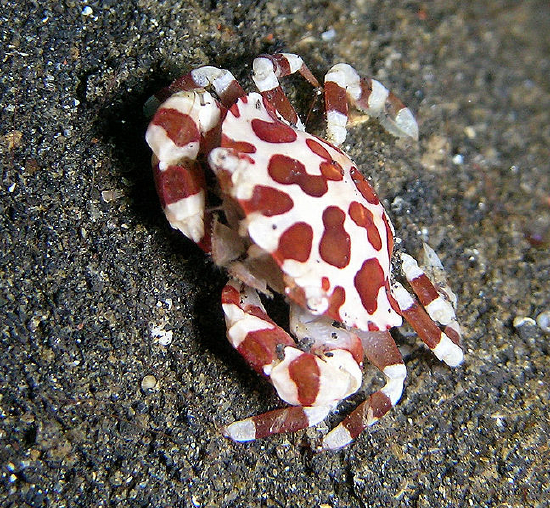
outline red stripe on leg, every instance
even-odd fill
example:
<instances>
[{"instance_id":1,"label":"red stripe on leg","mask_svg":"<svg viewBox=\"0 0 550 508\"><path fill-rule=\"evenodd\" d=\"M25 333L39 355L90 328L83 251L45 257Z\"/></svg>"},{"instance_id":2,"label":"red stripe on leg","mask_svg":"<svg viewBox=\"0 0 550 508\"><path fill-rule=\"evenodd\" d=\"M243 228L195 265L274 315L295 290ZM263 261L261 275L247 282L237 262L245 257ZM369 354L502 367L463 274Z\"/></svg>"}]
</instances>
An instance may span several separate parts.
<instances>
[{"instance_id":1,"label":"red stripe on leg","mask_svg":"<svg viewBox=\"0 0 550 508\"><path fill-rule=\"evenodd\" d=\"M277 410L252 417L256 430L255 438L263 438L275 434L285 432L292 432L309 427L309 421L301 407L290 407L281 410Z\"/></svg>"},{"instance_id":2,"label":"red stripe on leg","mask_svg":"<svg viewBox=\"0 0 550 508\"><path fill-rule=\"evenodd\" d=\"M348 103L345 89L335 83L336 82L328 81L325 84L325 103L326 111L336 111L348 117Z\"/></svg>"},{"instance_id":3,"label":"red stripe on leg","mask_svg":"<svg viewBox=\"0 0 550 508\"><path fill-rule=\"evenodd\" d=\"M410 324L421 339L430 349L434 349L439 343L441 339L441 331L424 310L416 301L411 306L406 309L401 309L403 315Z\"/></svg>"},{"instance_id":4,"label":"red stripe on leg","mask_svg":"<svg viewBox=\"0 0 550 508\"><path fill-rule=\"evenodd\" d=\"M362 403L323 439L322 449L337 450L347 445L369 426L376 422L390 410L392 406L390 399L383 392L379 391L371 395L369 399Z\"/></svg>"},{"instance_id":5,"label":"red stripe on leg","mask_svg":"<svg viewBox=\"0 0 550 508\"><path fill-rule=\"evenodd\" d=\"M421 274L413 279L409 280L409 282L419 300L424 307L429 304L438 298L439 294L436 289L425 274Z\"/></svg>"},{"instance_id":6,"label":"red stripe on leg","mask_svg":"<svg viewBox=\"0 0 550 508\"><path fill-rule=\"evenodd\" d=\"M295 347L295 343L291 336L272 321L267 315L263 308L256 292L240 283L232 280L224 288L222 292L222 304L226 319L228 339L251 367L260 374L268 377L274 364L278 362L280 353L285 345Z\"/></svg>"}]
</instances>

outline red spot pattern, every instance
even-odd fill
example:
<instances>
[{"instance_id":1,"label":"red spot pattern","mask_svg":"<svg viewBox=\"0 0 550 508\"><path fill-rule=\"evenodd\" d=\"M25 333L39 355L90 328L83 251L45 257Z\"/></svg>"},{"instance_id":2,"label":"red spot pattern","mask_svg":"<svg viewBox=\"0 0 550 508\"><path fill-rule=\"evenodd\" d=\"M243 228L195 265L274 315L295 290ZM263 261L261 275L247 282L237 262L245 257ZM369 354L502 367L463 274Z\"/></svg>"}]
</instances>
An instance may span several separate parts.
<instances>
[{"instance_id":1,"label":"red spot pattern","mask_svg":"<svg viewBox=\"0 0 550 508\"><path fill-rule=\"evenodd\" d=\"M365 261L355 276L354 283L360 297L363 306L371 316L376 311L378 303L377 300L380 288L384 286L386 282L385 276L382 268L377 259L372 258Z\"/></svg>"},{"instance_id":2,"label":"red spot pattern","mask_svg":"<svg viewBox=\"0 0 550 508\"><path fill-rule=\"evenodd\" d=\"M381 238L378 229L374 223L374 218L372 212L359 202L353 201L349 207L349 214L352 219L358 226L366 229L369 242L376 250L381 250L382 246Z\"/></svg>"},{"instance_id":3,"label":"red spot pattern","mask_svg":"<svg viewBox=\"0 0 550 508\"><path fill-rule=\"evenodd\" d=\"M190 196L198 193L205 186L204 175L197 162L188 162L189 166L185 167L178 165L172 165L163 171L159 170L157 165L154 171L154 176L158 194L163 208L168 205Z\"/></svg>"},{"instance_id":4,"label":"red spot pattern","mask_svg":"<svg viewBox=\"0 0 550 508\"><path fill-rule=\"evenodd\" d=\"M319 368L316 361L316 357L309 353L303 353L288 364L289 377L295 382L297 390L297 396L298 400L302 406L312 406L319 392L320 380L320 375Z\"/></svg>"},{"instance_id":5,"label":"red spot pattern","mask_svg":"<svg viewBox=\"0 0 550 508\"><path fill-rule=\"evenodd\" d=\"M297 138L296 132L290 127L278 121L272 122L268 122L256 118L251 121L251 126L255 134L263 141L270 143L287 143L294 142Z\"/></svg>"},{"instance_id":6,"label":"red spot pattern","mask_svg":"<svg viewBox=\"0 0 550 508\"><path fill-rule=\"evenodd\" d=\"M342 306L345 301L345 292L344 288L340 286L336 286L332 294L329 299L329 306L326 314L332 318L340 321L341 317L339 311L340 307Z\"/></svg>"},{"instance_id":7,"label":"red spot pattern","mask_svg":"<svg viewBox=\"0 0 550 508\"><path fill-rule=\"evenodd\" d=\"M240 113L239 108L237 103L235 103L228 109L235 118L239 118L240 117Z\"/></svg>"},{"instance_id":8,"label":"red spot pattern","mask_svg":"<svg viewBox=\"0 0 550 508\"><path fill-rule=\"evenodd\" d=\"M375 205L379 204L379 200L374 191L372 187L358 170L356 167L351 167L350 174L357 188L363 197L370 203Z\"/></svg>"},{"instance_id":9,"label":"red spot pattern","mask_svg":"<svg viewBox=\"0 0 550 508\"><path fill-rule=\"evenodd\" d=\"M182 147L191 142L198 142L201 138L196 124L192 117L172 108L160 108L156 113L151 123L162 127L166 132L166 134L176 146Z\"/></svg>"},{"instance_id":10,"label":"red spot pattern","mask_svg":"<svg viewBox=\"0 0 550 508\"><path fill-rule=\"evenodd\" d=\"M283 214L291 210L294 205L293 201L288 194L268 186L261 186L257 185L254 189L252 196L249 200L241 200L240 204L244 211L247 214L257 211L261 213L265 216L271 216Z\"/></svg>"},{"instance_id":11,"label":"red spot pattern","mask_svg":"<svg viewBox=\"0 0 550 508\"><path fill-rule=\"evenodd\" d=\"M273 254L273 256L281 265L285 260L290 259L302 262L306 262L310 256L312 245L313 231L311 226L304 222L298 222L284 231L279 240L278 248Z\"/></svg>"},{"instance_id":12,"label":"red spot pattern","mask_svg":"<svg viewBox=\"0 0 550 508\"><path fill-rule=\"evenodd\" d=\"M336 181L340 181L343 179L343 175L344 171L339 163L335 161L330 162L321 162L320 166L320 170L322 174L327 180Z\"/></svg>"},{"instance_id":13,"label":"red spot pattern","mask_svg":"<svg viewBox=\"0 0 550 508\"><path fill-rule=\"evenodd\" d=\"M324 159L328 161L332 161L332 158L328 151L318 142L313 139L309 138L305 140L308 147L309 147L312 152Z\"/></svg>"},{"instance_id":14,"label":"red spot pattern","mask_svg":"<svg viewBox=\"0 0 550 508\"><path fill-rule=\"evenodd\" d=\"M305 142L312 152L326 160L320 163L320 169L321 173L327 180L338 181L342 180L344 171L339 163L333 160L329 152L316 140L309 138Z\"/></svg>"},{"instance_id":15,"label":"red spot pattern","mask_svg":"<svg viewBox=\"0 0 550 508\"><path fill-rule=\"evenodd\" d=\"M221 143L221 147L228 148L232 148L239 152L248 153L256 153L256 147L250 143L243 141L237 141L231 138L224 134L222 134Z\"/></svg>"},{"instance_id":16,"label":"red spot pattern","mask_svg":"<svg viewBox=\"0 0 550 508\"><path fill-rule=\"evenodd\" d=\"M322 287L324 291L328 291L330 288L330 281L328 277L324 276L323 276L321 280Z\"/></svg>"},{"instance_id":17,"label":"red spot pattern","mask_svg":"<svg viewBox=\"0 0 550 508\"><path fill-rule=\"evenodd\" d=\"M341 209L335 206L330 206L325 209L322 216L323 223L325 228L323 232L319 247L320 256L327 263L338 268L344 268L349 264L350 256L350 237L344 228L345 214Z\"/></svg>"},{"instance_id":18,"label":"red spot pattern","mask_svg":"<svg viewBox=\"0 0 550 508\"><path fill-rule=\"evenodd\" d=\"M324 177L320 175L309 175L306 171L305 167L299 160L280 154L274 154L270 159L268 166L268 174L278 183L287 185L294 184L299 185L303 192L314 197L319 197L325 194L328 189L326 181Z\"/></svg>"}]
</instances>

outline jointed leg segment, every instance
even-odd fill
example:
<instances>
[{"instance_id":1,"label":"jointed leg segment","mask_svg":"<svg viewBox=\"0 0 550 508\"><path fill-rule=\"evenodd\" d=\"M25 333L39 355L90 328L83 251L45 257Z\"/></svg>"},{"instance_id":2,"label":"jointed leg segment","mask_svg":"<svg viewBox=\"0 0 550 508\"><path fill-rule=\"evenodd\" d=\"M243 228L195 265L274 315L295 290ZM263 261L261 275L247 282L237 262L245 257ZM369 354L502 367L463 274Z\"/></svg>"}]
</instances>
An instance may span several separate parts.
<instances>
[{"instance_id":1,"label":"jointed leg segment","mask_svg":"<svg viewBox=\"0 0 550 508\"><path fill-rule=\"evenodd\" d=\"M398 137L409 137L413 139L418 139L418 126L411 112L393 93L389 91L379 82L370 78L362 78L349 64L337 64L331 68L325 77L325 101L327 114L328 132L328 139L338 146L345 141L346 133L346 126L348 119L348 104L378 119L383 127L392 134Z\"/></svg>"},{"instance_id":2,"label":"jointed leg segment","mask_svg":"<svg viewBox=\"0 0 550 508\"><path fill-rule=\"evenodd\" d=\"M420 303L398 282L392 283L391 294L395 299L402 315L417 333L423 342L430 348L437 358L454 367L460 364L463 359L463 352L460 346L460 329L452 306L443 293L438 291L415 260L407 254L401 254L403 272L414 292L420 301Z\"/></svg>"}]
</instances>

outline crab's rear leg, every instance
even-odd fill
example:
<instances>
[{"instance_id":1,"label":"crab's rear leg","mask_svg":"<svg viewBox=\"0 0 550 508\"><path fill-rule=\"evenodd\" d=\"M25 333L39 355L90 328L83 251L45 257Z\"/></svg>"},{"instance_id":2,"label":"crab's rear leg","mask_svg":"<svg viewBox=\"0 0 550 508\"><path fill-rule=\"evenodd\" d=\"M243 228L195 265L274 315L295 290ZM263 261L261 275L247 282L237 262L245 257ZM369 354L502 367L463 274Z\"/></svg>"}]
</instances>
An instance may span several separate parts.
<instances>
[{"instance_id":1,"label":"crab's rear leg","mask_svg":"<svg viewBox=\"0 0 550 508\"><path fill-rule=\"evenodd\" d=\"M228 339L250 366L263 376L267 377L274 386L282 400L294 406L265 413L232 423L224 428L224 434L236 441L248 441L278 433L299 430L316 424L323 420L338 402L358 389L361 381L361 373L360 368L350 351L334 350L324 358L314 354L298 349L294 340L268 317L256 292L238 281L230 281L223 290L222 297L223 308L226 318Z\"/></svg>"},{"instance_id":2,"label":"crab's rear leg","mask_svg":"<svg viewBox=\"0 0 550 508\"><path fill-rule=\"evenodd\" d=\"M260 93L268 102L272 104L279 113L285 120L299 129L304 131L304 126L280 85L278 78L285 77L297 72L316 88L320 86L317 80L298 55L286 53L280 53L272 55L262 55L256 58L253 62L253 79Z\"/></svg>"},{"instance_id":3,"label":"crab's rear leg","mask_svg":"<svg viewBox=\"0 0 550 508\"><path fill-rule=\"evenodd\" d=\"M409 137L413 139L418 139L418 125L411 112L393 93L389 91L379 82L373 79L360 77L353 67L347 64L340 63L333 66L325 76L325 104L327 115L327 137L334 145L339 145L344 142L346 135L346 126L348 119L348 110L350 105L371 116L376 117L386 130L397 137Z\"/></svg>"},{"instance_id":4,"label":"crab's rear leg","mask_svg":"<svg viewBox=\"0 0 550 508\"><path fill-rule=\"evenodd\" d=\"M381 332L357 332L361 338L366 356L370 362L378 368L384 375L387 383L378 391L374 393L351 413L336 427L323 438L322 449L336 450L345 446L355 439L362 431L382 418L399 400L402 394L404 382L406 375L406 368L400 353L392 337L388 331Z\"/></svg>"},{"instance_id":5,"label":"crab's rear leg","mask_svg":"<svg viewBox=\"0 0 550 508\"><path fill-rule=\"evenodd\" d=\"M424 272L413 258L405 253L401 255L403 272L414 292L420 301L420 303L398 282L394 282L391 287L391 293L399 308L400 312L422 340L432 351L438 359L453 367L459 365L463 360L463 352L460 346L460 329L452 305L447 299L443 292L438 291Z\"/></svg>"}]
</instances>

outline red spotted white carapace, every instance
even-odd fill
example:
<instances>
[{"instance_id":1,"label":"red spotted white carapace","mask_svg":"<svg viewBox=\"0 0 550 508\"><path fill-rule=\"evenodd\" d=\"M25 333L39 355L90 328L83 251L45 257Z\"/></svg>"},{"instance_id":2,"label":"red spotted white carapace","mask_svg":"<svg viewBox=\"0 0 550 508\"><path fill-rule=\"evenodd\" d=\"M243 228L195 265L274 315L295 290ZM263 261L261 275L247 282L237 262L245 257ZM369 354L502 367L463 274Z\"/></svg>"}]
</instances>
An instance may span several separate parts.
<instances>
[{"instance_id":1,"label":"red spotted white carapace","mask_svg":"<svg viewBox=\"0 0 550 508\"><path fill-rule=\"evenodd\" d=\"M406 375L405 365L389 330L402 324L403 317L438 358L453 367L461 363L460 333L452 302L452 292L438 282L434 284L410 255L400 254L401 269L416 298L392 276L393 227L375 192L351 159L337 147L345 141L349 106L378 119L384 128L397 137L418 138L418 126L410 110L378 81L361 77L348 64L337 64L328 71L322 88L299 56L293 54L262 55L253 61L253 79L260 93L246 94L229 71L210 66L201 67L180 78L149 100L145 108L154 113L145 137L153 152L153 168L160 201L170 224L199 245L231 277L221 295L229 340L252 368L270 381L288 406L226 425L224 434L236 441L248 441L282 432L295 431L320 423L341 401L361 388L363 362L365 357L383 373L387 383L362 403L323 439L322 449L340 449L382 416L400 400ZM297 72L325 96L328 142L305 132L302 122L280 86L278 79ZM270 296L274 291L285 296L291 309L288 331L268 317L258 293ZM436 254L428 248L431 267L441 268ZM221 205L212 206L213 195Z\"/></svg>"}]
</instances>

